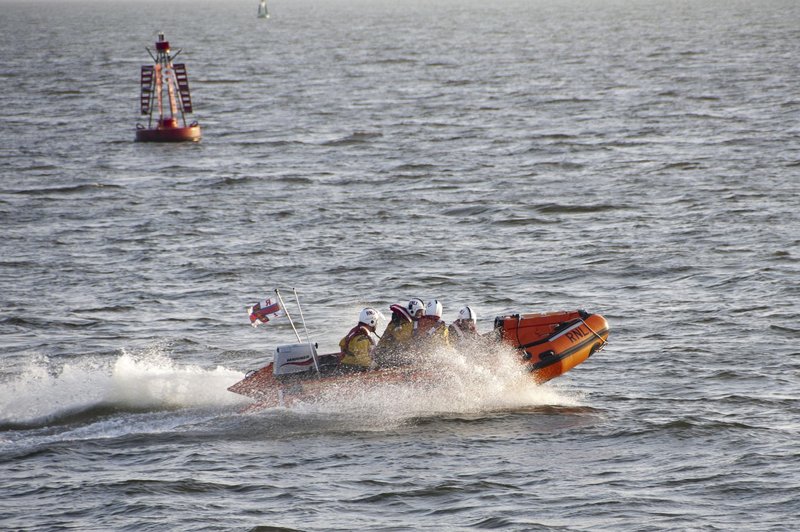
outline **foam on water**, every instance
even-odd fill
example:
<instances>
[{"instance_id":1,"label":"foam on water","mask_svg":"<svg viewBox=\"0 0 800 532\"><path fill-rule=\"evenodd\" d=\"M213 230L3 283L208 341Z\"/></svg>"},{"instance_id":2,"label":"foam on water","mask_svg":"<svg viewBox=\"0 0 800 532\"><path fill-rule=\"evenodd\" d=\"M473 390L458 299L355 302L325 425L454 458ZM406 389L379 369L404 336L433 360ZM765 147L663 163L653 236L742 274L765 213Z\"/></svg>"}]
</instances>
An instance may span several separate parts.
<instances>
[{"instance_id":1,"label":"foam on water","mask_svg":"<svg viewBox=\"0 0 800 532\"><path fill-rule=\"evenodd\" d=\"M20 374L5 384L0 391L0 425L31 426L54 423L97 410L134 411L179 409L177 408L233 405L242 402L241 398L227 391L226 387L243 377L242 373L219 366L213 369L207 369L192 365L181 365L172 360L162 347L152 347L140 353L124 351L113 360L90 356L71 360L55 367L48 359L38 356L31 360Z\"/></svg>"},{"instance_id":2,"label":"foam on water","mask_svg":"<svg viewBox=\"0 0 800 532\"><path fill-rule=\"evenodd\" d=\"M221 366L211 369L175 362L164 346L152 346L140 352L123 351L114 359L91 356L74 359L56 366L49 358L39 356L32 358L20 374L0 389L0 427L38 427L81 420L90 422L112 411L118 414L124 413L169 411L190 408L225 408L245 405L248 399L227 391L227 387L244 377L241 372ZM299 415L328 414L346 418L368 430L374 427L376 419L385 428L418 417L511 410L542 406L577 406L581 400L578 396L554 387L536 385L516 360L515 352L505 346L474 345L457 350L447 348L429 350L414 356L414 363L430 371L436 377L415 382L387 383L332 383L316 397L293 406L292 410Z\"/></svg>"},{"instance_id":3,"label":"foam on water","mask_svg":"<svg viewBox=\"0 0 800 532\"><path fill-rule=\"evenodd\" d=\"M456 349L446 348L430 349L412 356L414 365L422 368L427 373L416 381L380 382L344 381L327 385L318 396L293 403L290 408L295 415L306 415L309 419L316 418L321 414L333 417L345 430L388 430L414 419L442 416L482 414L505 411L515 411L544 406L580 406L580 395L549 385L537 385L518 360L518 354L507 345L481 343ZM257 412L258 417L284 416L285 408L274 408ZM320 430L325 431L325 423L321 423Z\"/></svg>"}]
</instances>

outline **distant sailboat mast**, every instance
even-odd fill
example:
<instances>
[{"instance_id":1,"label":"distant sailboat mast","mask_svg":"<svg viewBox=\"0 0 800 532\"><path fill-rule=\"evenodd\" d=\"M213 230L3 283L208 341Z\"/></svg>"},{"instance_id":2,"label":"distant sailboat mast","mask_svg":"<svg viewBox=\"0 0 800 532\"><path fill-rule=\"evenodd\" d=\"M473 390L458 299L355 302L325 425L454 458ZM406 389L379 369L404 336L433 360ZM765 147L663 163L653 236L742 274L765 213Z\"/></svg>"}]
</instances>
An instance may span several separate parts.
<instances>
[{"instance_id":1,"label":"distant sailboat mast","mask_svg":"<svg viewBox=\"0 0 800 532\"><path fill-rule=\"evenodd\" d=\"M258 10L258 17L261 18L269 18L269 13L266 0L260 0L260 2Z\"/></svg>"}]
</instances>

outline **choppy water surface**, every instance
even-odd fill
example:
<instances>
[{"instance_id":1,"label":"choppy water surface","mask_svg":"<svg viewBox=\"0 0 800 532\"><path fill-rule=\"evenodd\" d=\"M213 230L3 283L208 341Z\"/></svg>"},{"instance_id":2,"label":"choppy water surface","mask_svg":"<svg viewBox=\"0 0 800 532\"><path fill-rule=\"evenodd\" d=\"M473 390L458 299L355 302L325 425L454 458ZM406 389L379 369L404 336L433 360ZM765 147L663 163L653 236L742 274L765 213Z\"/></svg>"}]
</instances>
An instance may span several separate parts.
<instances>
[{"instance_id":1,"label":"choppy water surface","mask_svg":"<svg viewBox=\"0 0 800 532\"><path fill-rule=\"evenodd\" d=\"M800 511L798 256L800 4L795 2L635 1L370 2L357 0L270 2L270 20L256 19L257 2L1 2L0 25L0 335L0 525L6 529L255 529L269 526L291 530L530 529L599 530L721 529L792 530ZM442 299L449 322L464 303L476 307L484 332L501 313L583 308L604 314L613 326L610 347L564 377L538 388L525 381L496 353L469 353L447 364L447 378L434 388L406 386L336 390L297 408L239 414L248 401L225 390L294 336L286 323L250 329L244 309L276 287L298 287L311 336L330 352L365 304L382 307L414 296ZM196 145L134 144L139 69L159 30L183 53L204 138Z\"/></svg>"}]
</instances>

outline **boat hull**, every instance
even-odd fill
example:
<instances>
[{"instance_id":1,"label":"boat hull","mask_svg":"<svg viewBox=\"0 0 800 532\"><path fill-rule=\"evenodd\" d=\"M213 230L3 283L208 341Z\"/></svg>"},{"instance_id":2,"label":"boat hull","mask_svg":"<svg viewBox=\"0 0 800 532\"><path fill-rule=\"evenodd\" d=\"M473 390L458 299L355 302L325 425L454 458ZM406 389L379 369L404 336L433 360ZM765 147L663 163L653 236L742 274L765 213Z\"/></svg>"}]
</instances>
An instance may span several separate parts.
<instances>
[{"instance_id":1,"label":"boat hull","mask_svg":"<svg viewBox=\"0 0 800 532\"><path fill-rule=\"evenodd\" d=\"M372 386L389 384L416 383L423 382L430 379L430 371L413 368L388 368L375 371L355 371L345 372L333 371L321 374L311 373L289 375L278 377L273 374L273 364L269 362L267 366L247 374L244 379L231 386L228 390L256 400L246 408L245 412L281 406L290 406L294 403L318 397L328 388L334 386L339 390L346 389L349 385L357 386L361 389Z\"/></svg>"},{"instance_id":2,"label":"boat hull","mask_svg":"<svg viewBox=\"0 0 800 532\"><path fill-rule=\"evenodd\" d=\"M136 141L141 142L198 142L201 138L201 130L199 125L194 124L186 127L162 127L150 129L142 128L137 129L136 134Z\"/></svg>"}]
</instances>

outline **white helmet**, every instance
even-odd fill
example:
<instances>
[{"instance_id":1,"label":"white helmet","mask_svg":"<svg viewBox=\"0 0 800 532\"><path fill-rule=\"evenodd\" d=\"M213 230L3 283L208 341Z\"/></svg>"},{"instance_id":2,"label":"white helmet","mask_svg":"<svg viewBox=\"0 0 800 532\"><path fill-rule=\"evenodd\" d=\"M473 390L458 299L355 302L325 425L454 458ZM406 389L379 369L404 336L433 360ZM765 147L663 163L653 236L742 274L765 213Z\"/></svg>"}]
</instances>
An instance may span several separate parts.
<instances>
[{"instance_id":1,"label":"white helmet","mask_svg":"<svg viewBox=\"0 0 800 532\"><path fill-rule=\"evenodd\" d=\"M443 310L442 304L438 300L434 299L428 302L426 309L426 315L431 316L436 316L437 318L441 318Z\"/></svg>"},{"instance_id":2,"label":"white helmet","mask_svg":"<svg viewBox=\"0 0 800 532\"><path fill-rule=\"evenodd\" d=\"M458 318L459 320L476 321L477 317L473 309L469 306L465 306L459 311Z\"/></svg>"},{"instance_id":3,"label":"white helmet","mask_svg":"<svg viewBox=\"0 0 800 532\"><path fill-rule=\"evenodd\" d=\"M380 315L378 311L372 308L364 308L360 313L359 318L359 322L363 324L367 325L371 327L375 327L378 323L378 319Z\"/></svg>"},{"instance_id":4,"label":"white helmet","mask_svg":"<svg viewBox=\"0 0 800 532\"><path fill-rule=\"evenodd\" d=\"M412 317L416 317L416 313L421 310L424 310L424 303L421 299L415 298L409 301L407 305L407 309Z\"/></svg>"}]
</instances>

